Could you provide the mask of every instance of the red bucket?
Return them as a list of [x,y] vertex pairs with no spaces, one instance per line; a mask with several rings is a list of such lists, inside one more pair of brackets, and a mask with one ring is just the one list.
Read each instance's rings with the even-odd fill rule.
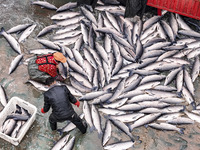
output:
[[189,17],[200,20],[200,0],[148,0],[147,5],[150,6],[160,9],[166,10],[171,12],[175,13]]

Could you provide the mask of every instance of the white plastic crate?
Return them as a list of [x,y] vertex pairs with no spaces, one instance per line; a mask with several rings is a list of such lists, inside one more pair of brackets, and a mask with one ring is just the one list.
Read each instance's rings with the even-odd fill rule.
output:
[[21,142],[22,138],[23,138],[30,127],[35,120],[37,111],[37,108],[33,105],[28,102],[17,97],[12,97],[8,103],[0,114],[0,125],[1,127],[3,123],[8,115],[10,115],[15,109],[16,111],[16,104],[17,104],[21,107],[22,107],[27,110],[31,115],[31,119],[30,117],[24,125],[23,130],[20,135],[16,138],[13,138],[1,132],[0,133],[0,138],[1,138],[11,143],[16,146]]

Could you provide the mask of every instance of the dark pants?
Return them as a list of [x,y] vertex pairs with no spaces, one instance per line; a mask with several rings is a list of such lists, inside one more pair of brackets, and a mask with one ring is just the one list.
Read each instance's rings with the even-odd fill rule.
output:
[[84,126],[83,122],[79,116],[75,113],[73,115],[64,119],[60,119],[56,117],[55,117],[52,113],[49,117],[50,126],[52,130],[56,130],[57,128],[57,122],[62,122],[68,120],[72,122],[83,134],[86,133],[87,128],[86,123]]

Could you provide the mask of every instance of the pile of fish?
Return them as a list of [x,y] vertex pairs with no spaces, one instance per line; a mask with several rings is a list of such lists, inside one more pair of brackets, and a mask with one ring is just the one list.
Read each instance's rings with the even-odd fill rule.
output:
[[[161,16],[153,16],[149,18],[143,18],[144,20],[137,18],[132,19],[124,18],[125,7],[118,5],[109,5],[99,1],[97,6],[93,9],[89,6],[79,6],[74,2],[70,2],[58,8],[51,4],[41,1],[35,1],[31,3],[37,5],[56,11],[51,18],[52,24],[46,27],[38,33],[37,38],[38,42],[42,44],[45,48],[29,50],[29,54],[45,54],[60,51],[66,56],[69,67],[70,83],[66,85],[74,96],[78,96],[79,100],[83,101],[83,109],[84,117],[90,128],[90,132],[95,128],[102,139],[103,149],[126,149],[132,146],[137,137],[131,133],[135,128],[145,125],[156,129],[177,131],[182,134],[184,129],[178,126],[184,124],[192,124],[195,122],[200,122],[200,108],[197,101],[194,99],[195,93],[194,83],[199,75],[199,69],[200,39],[199,41],[200,34],[187,25],[180,15],[169,12]],[[14,71],[23,57],[20,46],[36,27],[36,24],[27,24],[14,27],[7,31],[1,30],[1,33],[19,55],[12,62],[9,70],[9,74]],[[130,137],[130,141],[121,142],[106,145],[111,137],[112,129],[112,124]],[[49,90],[45,85],[29,80],[29,82],[39,89],[44,91]],[[11,34],[22,31],[20,38],[16,41]],[[39,39],[48,33],[53,33],[49,39]],[[103,132],[102,120],[103,114],[107,121]]]
[[25,126],[25,125],[27,121],[31,116],[31,115],[27,110],[23,108],[18,105],[16,105],[16,110],[14,111],[9,115],[8,115],[0,128],[0,132],[5,134],[13,138],[18,138],[24,130]]

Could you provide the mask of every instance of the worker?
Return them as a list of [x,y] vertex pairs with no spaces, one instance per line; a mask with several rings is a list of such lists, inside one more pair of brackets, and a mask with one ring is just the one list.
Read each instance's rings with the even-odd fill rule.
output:
[[56,130],[57,128],[57,122],[62,122],[68,120],[70,120],[83,134],[86,133],[87,127],[87,126],[86,122],[81,119],[74,110],[71,104],[72,103],[78,107],[80,106],[80,102],[73,96],[65,85],[57,85],[56,82],[55,78],[51,77],[46,80],[46,84],[49,86],[49,90],[45,92],[44,93],[44,106],[41,110],[42,113],[45,113],[49,111],[50,107],[52,108],[52,112],[50,116],[49,115],[49,120],[50,126],[52,130]]
[[45,83],[47,78],[51,77],[55,77],[57,79],[55,80],[64,81],[65,77],[66,78],[67,74],[66,76],[62,76],[59,74],[58,67],[62,62],[64,66],[68,71],[68,65],[66,61],[66,57],[61,53],[60,52],[56,52],[52,54],[50,54],[37,56],[30,60],[28,66],[28,70],[30,77],[30,79],[40,82]]
[[[136,15],[142,18],[146,8],[147,0],[111,0],[113,1],[109,0],[102,0],[102,3],[103,1],[106,5],[107,3],[110,4],[119,2],[121,5],[125,6],[125,12],[124,16],[125,18],[132,17],[136,16]],[[96,0],[77,0],[77,4],[80,5],[91,5],[94,9],[95,7],[96,6],[98,1]]]

